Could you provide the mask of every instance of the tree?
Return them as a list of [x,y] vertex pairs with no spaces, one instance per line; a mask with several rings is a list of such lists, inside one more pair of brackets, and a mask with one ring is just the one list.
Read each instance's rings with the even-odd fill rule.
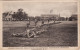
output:
[[2,14],[3,16],[4,19],[8,14],[8,12],[5,12]]
[[20,8],[20,10],[19,8],[17,12],[13,12],[15,13],[11,16],[14,18],[18,20],[24,20],[28,18],[28,14],[22,11],[24,10]]

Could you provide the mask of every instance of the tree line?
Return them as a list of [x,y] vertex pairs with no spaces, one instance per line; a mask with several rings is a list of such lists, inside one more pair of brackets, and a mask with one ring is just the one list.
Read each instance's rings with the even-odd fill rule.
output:
[[17,20],[23,20],[28,18],[28,14],[27,13],[23,11],[24,10],[20,8],[20,10],[19,8],[17,12],[13,12],[13,14],[12,14],[9,12],[4,12],[3,14],[3,18],[4,18],[11,15],[12,17],[13,18]]

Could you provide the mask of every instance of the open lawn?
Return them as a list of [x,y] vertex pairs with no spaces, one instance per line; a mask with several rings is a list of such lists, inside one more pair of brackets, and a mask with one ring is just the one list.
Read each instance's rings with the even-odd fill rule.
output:
[[41,28],[46,28],[48,31],[42,33],[38,35],[37,36],[39,37],[32,38],[18,37],[13,37],[10,35],[14,32],[15,33],[19,33],[20,31],[20,33],[25,31],[26,28],[24,27],[3,27],[3,46],[6,47],[21,47],[34,46],[41,46],[39,47],[46,46],[44,47],[51,46],[77,46],[77,38],[78,34],[77,29],[77,21],[61,21],[61,23],[54,24],[54,23],[49,25],[45,25]]

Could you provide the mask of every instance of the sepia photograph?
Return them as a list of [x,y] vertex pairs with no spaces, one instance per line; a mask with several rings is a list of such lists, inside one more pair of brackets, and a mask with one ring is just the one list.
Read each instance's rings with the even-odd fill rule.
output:
[[62,47],[77,47],[78,45],[78,13],[77,2],[5,2],[3,3],[2,18],[3,25],[2,29],[3,28],[2,32],[3,36],[3,41],[2,39],[3,43],[3,47],[57,47],[55,46]]

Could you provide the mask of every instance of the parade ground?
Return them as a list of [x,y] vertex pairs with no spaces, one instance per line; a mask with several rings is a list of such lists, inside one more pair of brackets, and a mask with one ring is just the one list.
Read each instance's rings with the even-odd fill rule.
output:
[[26,26],[24,21],[24,23],[20,23],[23,25],[18,24],[20,25],[18,26],[19,25],[13,26],[13,23],[11,26],[9,23],[9,26],[7,21],[6,20],[3,24],[3,46],[6,47],[30,47],[28,46],[33,47],[31,46],[36,47],[34,46],[41,47],[43,46],[46,47],[50,46],[48,47],[57,46],[77,46],[77,41],[78,43],[77,39],[78,41],[77,37],[78,39],[78,30],[77,32],[78,27],[77,24],[78,26],[77,21],[60,21],[60,23],[56,23],[56,22],[48,25],[46,24],[45,26],[44,24],[42,28],[46,28],[48,30],[45,32],[41,33],[38,35],[37,36],[37,37],[32,38],[18,37],[13,37],[10,35],[14,32],[17,33],[21,32],[20,33],[25,31],[26,27],[25,29]]

